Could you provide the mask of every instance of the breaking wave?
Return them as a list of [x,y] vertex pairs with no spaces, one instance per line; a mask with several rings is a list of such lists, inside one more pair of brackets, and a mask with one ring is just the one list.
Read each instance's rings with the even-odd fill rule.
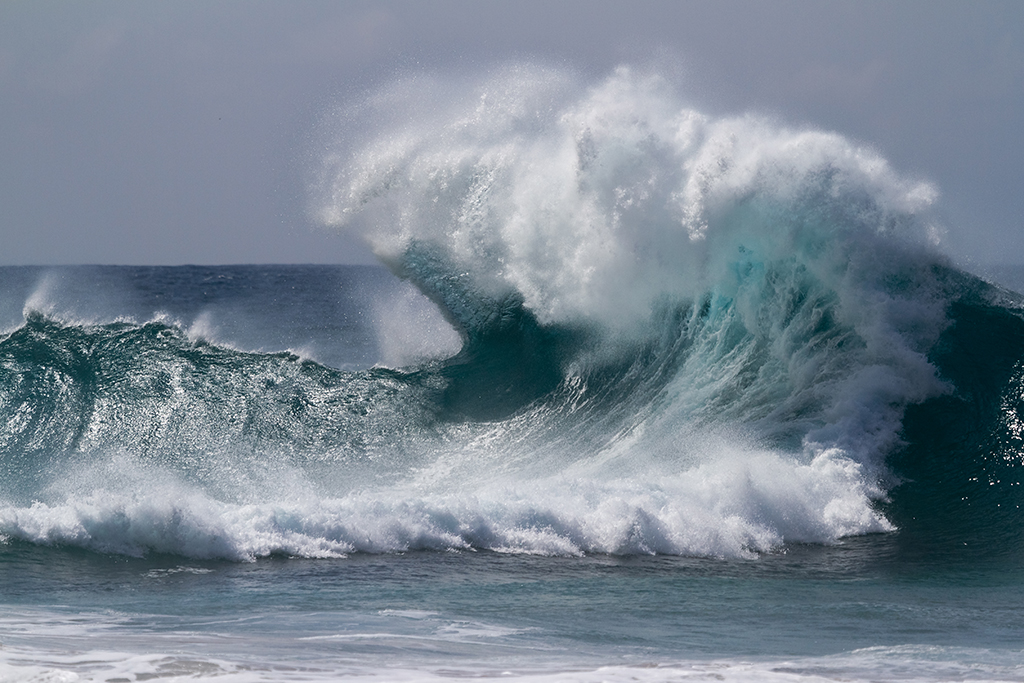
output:
[[386,265],[433,300],[463,340],[459,353],[409,366],[342,372],[290,354],[245,353],[198,340],[165,321],[82,324],[28,311],[24,324],[0,340],[0,532],[12,543],[71,545],[107,552],[249,559],[275,554],[321,556],[428,549],[564,554],[653,553],[738,557],[779,549],[788,543],[836,543],[845,536],[894,531],[957,539],[985,528],[1016,539],[1017,469],[1021,464],[1024,326],[1019,298],[954,269],[937,248],[942,233],[929,215],[937,194],[929,184],[898,175],[879,155],[836,134],[790,129],[754,116],[716,118],[692,109],[658,76],[622,69],[589,86],[560,71],[515,64],[476,80],[409,79],[341,111],[315,184],[315,211],[325,223],[363,236]]

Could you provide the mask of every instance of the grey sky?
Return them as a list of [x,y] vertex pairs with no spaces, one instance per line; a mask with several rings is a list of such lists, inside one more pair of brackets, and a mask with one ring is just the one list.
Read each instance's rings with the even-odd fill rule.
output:
[[960,258],[977,262],[1024,262],[1024,2],[858,1],[489,2],[485,1],[391,2],[60,2],[8,0],[0,5],[0,264],[126,263],[366,262],[366,249],[312,225],[306,211],[305,176],[316,157],[311,145],[317,121],[336,104],[409,70],[475,69],[516,57],[569,66],[586,77],[599,78],[618,64],[663,62],[698,109],[721,114],[758,110],[790,123],[835,130],[881,151],[897,169],[936,182],[950,249]]

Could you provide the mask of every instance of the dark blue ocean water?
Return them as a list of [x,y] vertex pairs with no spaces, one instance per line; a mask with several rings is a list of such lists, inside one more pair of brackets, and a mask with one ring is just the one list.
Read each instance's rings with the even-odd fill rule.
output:
[[227,267],[185,266],[177,268],[155,267],[4,267],[0,300],[0,324],[6,332],[23,323],[26,303],[52,315],[82,322],[107,322],[126,317],[141,322],[160,318],[226,345],[253,351],[293,350],[336,368],[366,368],[386,358],[386,352],[380,348],[373,317],[385,318],[379,307],[400,308],[417,293],[379,267],[302,266],[289,268],[256,265]]
[[[657,372],[640,382],[643,369],[607,364],[582,376],[596,389],[592,398],[528,373],[514,376],[541,397],[506,393],[494,400],[503,416],[472,417],[473,382],[500,391],[508,366],[461,340],[430,301],[382,269],[339,266],[0,268],[0,406],[5,422],[0,452],[0,680],[429,680],[478,676],[537,681],[800,680],[1024,680],[1024,569],[1016,495],[1005,418],[977,439],[947,417],[944,394],[909,410],[906,439],[939,419],[955,434],[943,446],[961,456],[984,442],[989,450],[940,481],[928,481],[913,443],[890,452],[890,466],[923,485],[890,482],[885,496],[861,498],[861,470],[788,452],[777,429],[761,440],[720,433],[704,418],[673,433],[692,444],[664,445],[665,422],[681,419],[664,404],[686,398]],[[949,313],[975,332],[966,341],[947,331],[932,359],[959,375],[947,355],[969,343],[984,357],[1019,349],[1015,328],[993,304],[972,303],[971,294]],[[528,321],[482,339],[505,354],[543,353]],[[988,402],[1012,418],[1013,372],[996,388],[963,386],[961,397],[994,390]],[[926,456],[951,471],[931,441]],[[983,286],[955,278],[962,292]],[[974,485],[1001,492],[986,499]]]

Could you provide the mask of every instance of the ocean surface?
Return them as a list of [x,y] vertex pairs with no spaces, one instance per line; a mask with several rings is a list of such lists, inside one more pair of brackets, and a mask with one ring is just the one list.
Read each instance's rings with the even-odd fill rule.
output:
[[658,78],[625,70],[585,87],[564,73],[519,65],[466,82],[402,81],[325,120],[320,162],[310,181],[313,211],[325,225],[363,237],[381,259],[380,267],[307,265],[0,267],[0,681],[425,681],[474,678],[526,681],[1024,681],[1024,296],[1024,267],[1007,266],[972,275],[944,251],[934,187],[896,172],[878,155],[832,133],[791,129],[755,117],[717,118],[692,110]]

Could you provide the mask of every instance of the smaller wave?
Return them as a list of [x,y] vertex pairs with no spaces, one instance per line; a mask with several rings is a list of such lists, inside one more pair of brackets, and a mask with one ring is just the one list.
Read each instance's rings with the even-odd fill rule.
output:
[[[0,651],[0,679],[36,683],[153,679],[221,681],[228,683],[262,683],[268,681],[327,681],[435,683],[457,679],[499,679],[522,683],[663,683],[667,681],[714,680],[729,683],[816,683],[839,680],[857,683],[882,680],[903,681],[1020,681],[1021,651],[1011,649],[906,644],[867,648],[820,656],[764,657],[722,656],[712,659],[683,659],[646,652],[632,663],[600,664],[609,661],[608,652],[592,653],[599,645],[570,650],[516,637],[523,631],[495,624],[438,618],[430,613],[382,612],[384,620],[370,619],[340,633],[295,638],[294,632],[273,639],[261,633],[260,648],[252,647],[252,619],[247,619],[232,632],[239,637],[225,637],[223,622],[218,632],[186,631],[170,641],[183,651],[168,655],[168,643],[176,634],[140,635],[117,615],[17,610],[0,623],[12,637]],[[411,632],[388,621],[387,617],[428,622]],[[514,661],[493,656],[512,648]],[[317,647],[334,643],[328,651]],[[359,644],[373,644],[364,650]]]
[[462,342],[458,334],[412,285],[404,283],[404,287],[386,297],[377,295],[371,302],[370,309],[379,349],[379,365],[394,368],[408,367],[421,364],[431,359],[444,358],[455,355],[460,350]]

